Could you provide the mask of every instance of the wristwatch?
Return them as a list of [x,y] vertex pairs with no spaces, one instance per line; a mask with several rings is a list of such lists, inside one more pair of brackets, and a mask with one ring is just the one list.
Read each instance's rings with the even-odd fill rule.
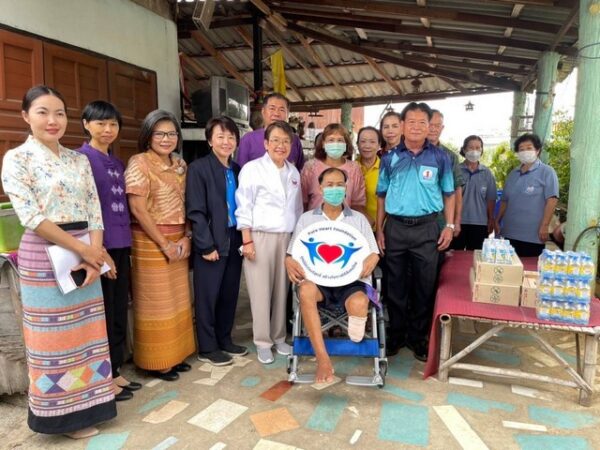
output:
[[446,226],[447,227],[453,230],[454,232],[455,228],[455,224],[453,224],[447,223]]

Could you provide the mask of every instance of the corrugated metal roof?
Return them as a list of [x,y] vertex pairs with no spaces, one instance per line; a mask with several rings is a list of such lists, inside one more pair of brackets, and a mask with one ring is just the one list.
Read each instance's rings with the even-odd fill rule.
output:
[[[529,78],[541,53],[540,49],[526,48],[535,45],[546,47],[554,43],[557,32],[544,32],[526,27],[506,27],[468,21],[433,17],[424,22],[420,18],[406,15],[403,6],[415,8],[417,4],[411,0],[392,1],[376,0],[377,4],[398,6],[397,11],[386,16],[372,11],[336,7],[337,2],[324,1],[318,4],[280,0],[267,2],[275,13],[282,6],[314,16],[335,13],[328,19],[334,24],[301,22],[304,27],[351,44],[359,43],[359,37],[354,27],[334,23],[335,19],[358,20],[366,16],[381,16],[384,24],[374,31],[373,19],[369,17],[369,28],[363,27],[368,39],[360,43],[383,54],[381,58],[375,58],[380,69],[395,82],[403,94],[429,96],[441,93],[463,92],[474,93],[479,90],[489,90],[494,80],[499,80],[496,89],[507,79],[517,85]],[[317,57],[344,92],[343,96],[308,51],[298,41],[293,32],[276,32],[285,40],[309,71],[303,69],[288,51],[284,51],[288,81],[300,90],[305,108],[309,107],[308,102],[333,102],[342,100],[384,98],[398,95],[397,91],[371,66],[360,52],[314,41],[311,45]],[[518,19],[546,23],[555,31],[566,22],[571,12],[569,8],[528,5],[517,9],[513,3],[494,1],[427,0],[427,11],[450,10],[460,13],[494,16],[509,20],[513,12],[518,12]],[[207,75],[230,75],[221,64],[189,34],[194,3],[180,5],[179,14],[180,24],[185,24],[185,29],[180,29],[179,49],[194,60],[205,74],[198,74],[192,66],[184,69],[188,93],[207,84]],[[206,36],[216,50],[229,61],[249,84],[253,83],[253,52],[238,31],[240,27],[247,36],[252,36],[251,25],[197,31]],[[248,1],[220,2],[214,16],[223,19],[225,11],[230,19],[249,17]],[[264,88],[270,90],[272,85],[268,56],[280,46],[263,33]],[[573,29],[560,39],[559,46],[572,49],[576,43],[576,17]],[[576,63],[574,55],[564,55],[559,77],[564,79]],[[456,32],[473,34],[472,40],[460,40],[451,34]],[[383,61],[391,57],[404,58],[407,66]],[[299,93],[289,88],[288,93],[293,102],[302,101]],[[513,46],[500,46],[504,39],[520,41]],[[429,25],[433,36],[429,43],[423,22]],[[410,53],[406,45],[419,47],[419,53]],[[397,19],[398,30],[394,32],[386,31],[397,21],[389,19]],[[522,59],[522,61],[502,61],[499,56]],[[431,53],[420,52],[432,43]],[[473,53],[485,55],[485,59],[473,57]],[[418,28],[419,34],[412,33]]]

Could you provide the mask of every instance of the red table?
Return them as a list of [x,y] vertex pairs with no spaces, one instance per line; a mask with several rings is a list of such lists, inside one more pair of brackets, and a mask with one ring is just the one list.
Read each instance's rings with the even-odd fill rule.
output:
[[[473,252],[456,251],[448,255],[442,269],[436,300],[433,325],[431,330],[428,360],[424,373],[425,379],[439,371],[440,381],[447,381],[448,371],[452,369],[468,370],[489,375],[499,375],[553,383],[573,387],[580,390],[580,403],[586,405],[591,403],[596,366],[596,361],[600,331],[600,301],[596,300],[592,301],[590,321],[588,326],[575,325],[539,320],[536,316],[534,308],[528,308],[472,302],[469,280],[469,271],[473,264]],[[574,381],[514,370],[458,362],[465,356],[506,327],[515,327],[526,328],[541,346],[553,357],[558,360]],[[451,352],[452,318],[469,319],[480,322],[490,323],[494,326],[468,346],[452,357]],[[536,332],[541,329],[565,331],[576,334],[577,350],[577,368],[572,368],[548,342]],[[536,270],[537,258],[522,258],[526,270]],[[580,337],[586,337],[582,361],[580,360],[579,341]]]

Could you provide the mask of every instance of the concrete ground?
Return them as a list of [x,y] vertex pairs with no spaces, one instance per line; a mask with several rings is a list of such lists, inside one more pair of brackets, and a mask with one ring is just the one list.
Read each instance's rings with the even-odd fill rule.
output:
[[[60,436],[48,436],[31,432],[26,425],[27,404],[26,395],[0,396],[0,448],[17,449],[224,449],[294,449],[353,448],[376,449],[423,448],[450,450],[464,448],[570,450],[600,448],[600,435],[596,432],[600,417],[600,397],[589,408],[578,406],[576,390],[544,384],[528,384],[527,389],[511,388],[511,380],[484,378],[482,383],[457,379],[458,384],[441,383],[434,378],[422,379],[423,363],[416,361],[408,350],[404,349],[391,359],[385,389],[348,386],[342,381],[321,390],[309,385],[286,385],[286,359],[278,357],[275,363],[267,366],[258,363],[254,351],[245,358],[237,359],[234,368],[212,370],[192,357],[187,360],[194,368],[175,382],[156,381],[128,364],[124,367],[125,376],[145,384],[132,400],[118,403],[118,418],[99,426],[101,433],[91,439],[76,441]],[[533,339],[520,329],[503,334],[478,350],[467,360],[483,364],[491,362],[502,366],[558,375],[565,371],[537,348]],[[251,345],[250,311],[247,297],[244,292],[240,299],[234,335],[237,342]],[[348,374],[370,374],[372,359],[339,358],[335,360],[336,374],[342,379]],[[544,335],[558,345],[566,360],[573,362],[575,345],[573,336],[557,333]],[[454,341],[455,348],[463,346],[488,327],[462,326]],[[508,428],[504,421],[517,422],[535,430]],[[306,359],[300,367],[307,373],[315,363]],[[451,372],[454,377],[468,376],[459,372]]]

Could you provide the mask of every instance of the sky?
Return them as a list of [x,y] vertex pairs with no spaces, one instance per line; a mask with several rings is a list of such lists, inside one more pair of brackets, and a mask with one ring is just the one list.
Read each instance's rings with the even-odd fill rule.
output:
[[[502,142],[509,141],[513,100],[513,93],[496,93],[490,94],[455,97],[427,102],[432,108],[441,110],[445,117],[445,128],[440,140],[445,143],[450,143],[460,148],[465,137],[472,134],[480,135],[486,146],[495,146]],[[574,111],[577,76],[576,68],[564,81],[556,86],[553,111],[565,111],[571,118]],[[378,126],[379,120],[386,105],[365,106],[365,125]],[[536,97],[532,94],[528,94],[525,108],[526,114],[533,115]],[[395,111],[400,112],[406,103],[392,104]],[[470,101],[474,106],[473,111],[465,111],[465,104]]]

